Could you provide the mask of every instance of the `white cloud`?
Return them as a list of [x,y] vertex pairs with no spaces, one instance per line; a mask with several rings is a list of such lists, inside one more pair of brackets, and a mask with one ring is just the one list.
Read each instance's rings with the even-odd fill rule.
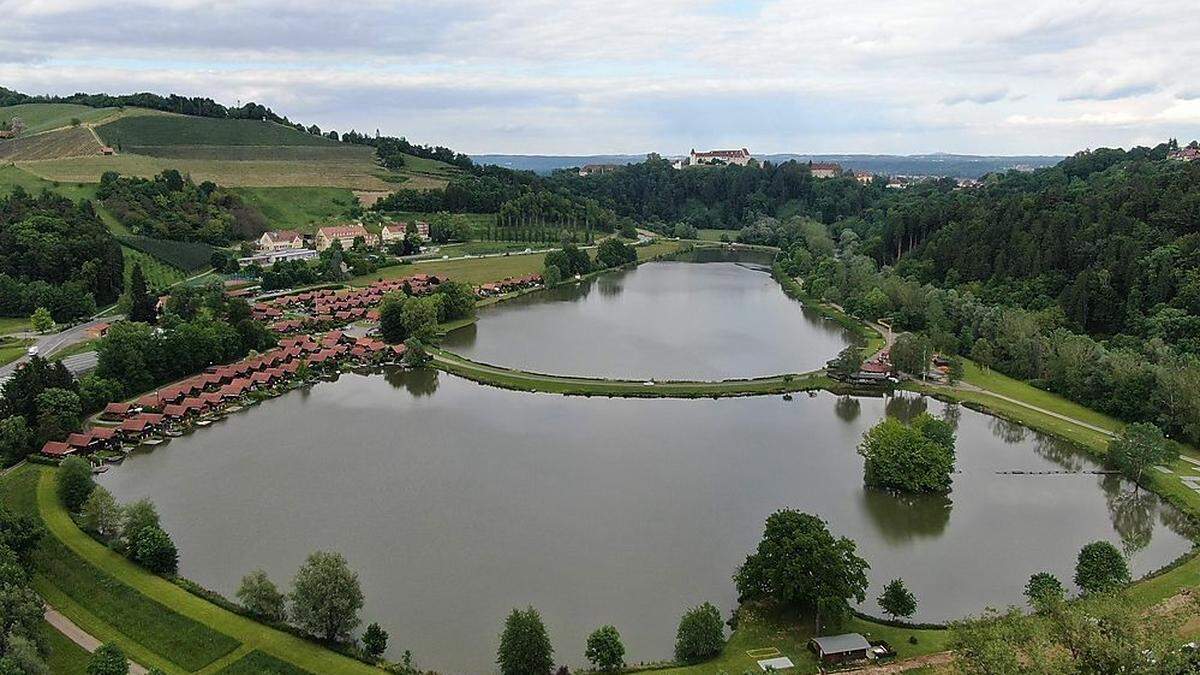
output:
[[1067,152],[1097,142],[1196,133],[1200,124],[1192,108],[1177,104],[1200,98],[1200,89],[1182,84],[1200,80],[1200,15],[1184,0],[1142,3],[1125,0],[1082,0],[1072,3],[911,0],[871,0],[833,5],[771,0],[740,11],[712,1],[678,0],[516,0],[500,3],[471,0],[331,3],[314,0],[172,1],[0,0],[0,85],[39,92],[158,90],[212,96],[226,102],[255,99],[297,119],[337,128],[373,128],[474,151],[540,152],[677,151],[688,146],[749,139],[762,151],[856,151]]

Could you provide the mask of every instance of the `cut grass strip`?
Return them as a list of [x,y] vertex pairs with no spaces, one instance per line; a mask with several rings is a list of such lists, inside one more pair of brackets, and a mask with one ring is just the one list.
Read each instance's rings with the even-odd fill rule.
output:
[[56,536],[45,536],[36,556],[38,580],[34,581],[39,591],[47,591],[47,595],[69,598],[74,604],[87,610],[91,617],[80,626],[87,630],[98,621],[108,625],[127,641],[135,642],[146,650],[164,658],[184,671],[194,671],[237,648],[239,641],[178,614],[167,607],[146,597],[83,560],[58,538],[62,525],[58,520],[65,519],[77,536],[99,546],[74,526],[63,509],[46,509],[47,498],[57,505],[57,499],[52,482],[53,473],[28,466],[19,468],[10,479],[6,502],[11,503],[15,511],[26,514],[38,513]]
[[268,654],[256,650],[218,672],[222,675],[313,675],[308,671],[294,666],[288,663],[275,658]]

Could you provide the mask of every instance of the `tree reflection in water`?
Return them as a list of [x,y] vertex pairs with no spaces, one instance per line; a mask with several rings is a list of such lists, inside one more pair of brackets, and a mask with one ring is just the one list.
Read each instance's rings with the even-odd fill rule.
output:
[[1045,434],[1031,432],[1034,436],[1034,452],[1039,456],[1055,463],[1069,471],[1080,471],[1091,464],[1085,457],[1082,451],[1076,448],[1070,443]]
[[1021,443],[1025,441],[1029,430],[1025,427],[1019,424],[997,417],[991,417],[989,421],[989,427],[994,436],[1009,444]]
[[947,495],[905,495],[875,489],[863,488],[861,501],[870,521],[876,528],[887,543],[895,545],[907,545],[917,540],[940,536],[944,531],[949,520],[953,502]]
[[927,411],[928,402],[925,396],[901,393],[897,393],[886,398],[885,407],[886,414],[909,425],[918,415]]
[[942,419],[950,425],[953,429],[957,430],[962,416],[962,406],[957,403],[951,402],[945,404],[942,416]]
[[615,274],[604,274],[596,278],[595,284],[601,297],[614,297],[620,295],[623,290],[623,281],[624,273],[619,273]]
[[1122,541],[1122,549],[1127,557],[1147,547],[1152,536],[1157,508],[1157,497],[1148,490],[1141,490],[1127,484],[1119,475],[1106,475],[1101,482],[1112,524]]
[[852,422],[858,418],[861,412],[861,406],[860,402],[857,398],[850,396],[841,396],[836,398],[834,408],[836,417],[847,423]]
[[438,371],[433,368],[419,368],[410,370],[393,366],[384,368],[384,375],[387,382],[394,387],[398,389],[402,388],[415,397],[423,397],[432,396],[438,388]]

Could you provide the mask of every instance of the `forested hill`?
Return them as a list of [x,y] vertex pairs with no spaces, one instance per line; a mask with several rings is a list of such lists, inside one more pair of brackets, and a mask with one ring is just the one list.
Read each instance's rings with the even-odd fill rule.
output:
[[1200,163],[1166,159],[1167,146],[1151,149],[1109,150],[1081,153],[1053,167],[1028,174],[1012,172],[991,178],[981,189],[956,191],[943,186],[891,196],[862,220],[848,222],[867,243],[867,249],[878,262],[895,265],[901,273],[951,288],[969,283],[985,300],[1034,308],[1059,305],[1070,321],[1092,334],[1200,335]]

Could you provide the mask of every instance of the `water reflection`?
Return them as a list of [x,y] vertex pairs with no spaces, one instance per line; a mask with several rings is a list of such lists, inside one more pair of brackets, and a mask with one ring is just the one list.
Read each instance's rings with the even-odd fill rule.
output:
[[953,501],[945,495],[901,495],[865,487],[862,491],[860,501],[871,522],[885,542],[894,545],[907,545],[919,540],[941,536],[949,521]]
[[861,404],[858,398],[847,396],[842,396],[835,399],[834,409],[836,416],[843,421],[849,423],[857,419],[861,413]]
[[[1079,449],[1069,442],[1044,434],[1032,432],[1034,443],[1033,449],[1037,455],[1054,463],[1069,471],[1080,471],[1092,464]],[[1024,439],[1023,433],[1020,440]]]
[[390,366],[384,368],[384,376],[387,382],[395,388],[405,390],[415,397],[430,397],[438,390],[438,370],[431,368],[420,368],[409,370],[400,367]]
[[623,274],[619,273],[601,275],[595,280],[595,284],[599,292],[602,297],[614,297],[620,295],[623,290]]
[[903,422],[908,425],[918,416],[926,411],[928,407],[928,402],[925,396],[901,393],[886,397],[885,408],[886,414]]
[[962,406],[957,403],[946,403],[942,415],[942,419],[954,429],[957,430],[962,416]]
[[1154,527],[1157,507],[1157,498],[1147,490],[1138,490],[1116,475],[1106,475],[1101,482],[1113,527],[1121,539],[1123,552],[1129,556],[1145,548],[1150,542]]
[[1022,425],[997,417],[992,417],[989,422],[989,426],[993,434],[1008,444],[1013,444],[1022,443],[1026,440],[1028,429]]

